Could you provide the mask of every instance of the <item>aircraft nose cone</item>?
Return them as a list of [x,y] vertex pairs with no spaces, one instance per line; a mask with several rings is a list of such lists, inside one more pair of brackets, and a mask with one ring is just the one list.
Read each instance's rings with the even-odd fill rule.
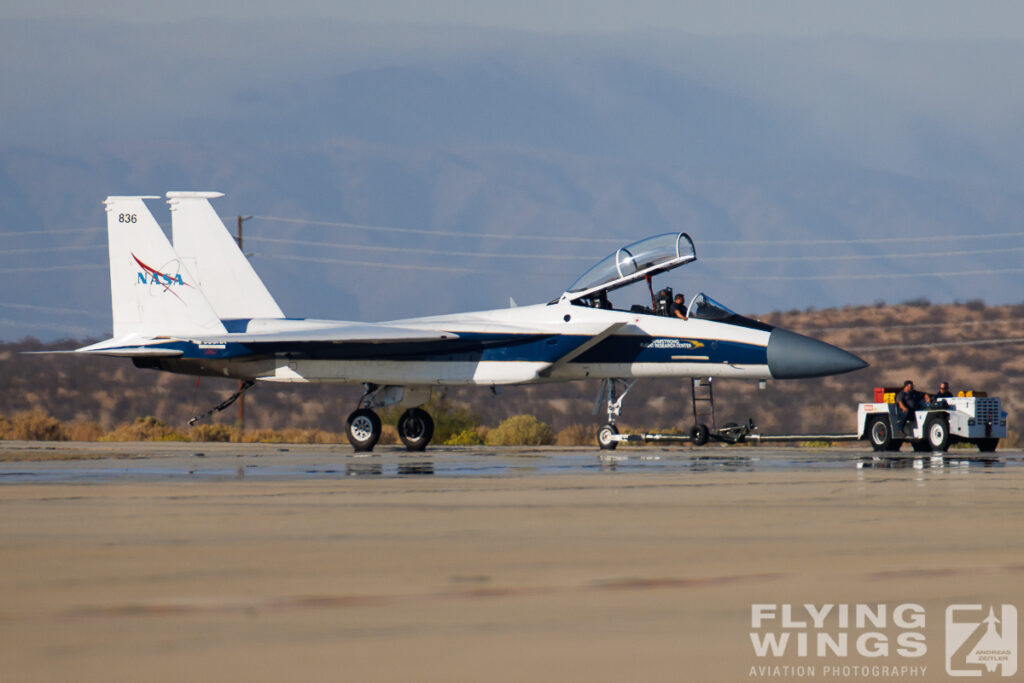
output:
[[868,364],[860,358],[836,346],[780,328],[775,328],[771,333],[767,347],[767,360],[770,373],[775,379],[786,379],[809,378],[845,373],[866,367]]

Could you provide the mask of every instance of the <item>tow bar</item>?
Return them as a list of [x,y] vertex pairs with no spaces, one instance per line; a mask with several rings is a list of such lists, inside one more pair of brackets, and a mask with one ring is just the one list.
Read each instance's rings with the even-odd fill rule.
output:
[[627,442],[634,443],[692,443],[699,446],[711,441],[732,444],[747,442],[759,443],[767,442],[808,441],[856,441],[861,438],[856,434],[834,434],[816,433],[771,435],[758,433],[757,428],[752,419],[748,419],[747,424],[728,423],[721,427],[710,430],[705,425],[698,425],[688,434],[647,433],[631,434],[615,434],[610,436],[610,440],[619,443]]

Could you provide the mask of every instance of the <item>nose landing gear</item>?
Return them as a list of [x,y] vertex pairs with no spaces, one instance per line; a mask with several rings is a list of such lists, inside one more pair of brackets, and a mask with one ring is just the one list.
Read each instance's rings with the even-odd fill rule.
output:
[[[615,423],[621,411],[623,400],[638,380],[629,381],[618,378],[610,378],[603,381],[595,403],[594,410],[595,415],[599,410],[603,399],[606,403],[608,423],[600,428],[597,435],[598,445],[601,450],[615,450],[620,439],[616,438],[619,433]],[[616,397],[617,390],[619,385],[623,387],[622,392]]]

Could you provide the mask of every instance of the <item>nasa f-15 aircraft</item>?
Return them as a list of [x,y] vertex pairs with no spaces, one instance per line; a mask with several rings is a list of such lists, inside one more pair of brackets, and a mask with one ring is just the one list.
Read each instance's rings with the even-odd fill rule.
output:
[[[347,436],[357,451],[371,451],[381,435],[381,421],[374,409],[394,405],[406,408],[396,427],[408,450],[423,450],[433,437],[433,419],[420,407],[429,400],[433,387],[469,385],[498,386],[589,379],[603,379],[609,421],[597,434],[601,448],[615,447],[615,422],[626,391],[637,379],[653,377],[779,379],[808,378],[849,372],[867,366],[863,360],[835,346],[736,314],[702,293],[691,299],[685,319],[667,316],[667,301],[655,297],[651,277],[697,260],[694,243],[686,233],[659,234],[620,248],[587,271],[557,298],[545,304],[374,323],[286,318],[208,201],[224,195],[214,192],[167,192],[172,218],[173,248],[144,202],[146,196],[110,196],[106,200],[114,336],[74,352],[131,358],[136,366],[184,374],[238,378],[250,386],[256,382],[328,382],[362,384],[366,390],[347,420]],[[635,305],[629,310],[613,309],[607,293],[638,281],[647,281],[653,306]]]

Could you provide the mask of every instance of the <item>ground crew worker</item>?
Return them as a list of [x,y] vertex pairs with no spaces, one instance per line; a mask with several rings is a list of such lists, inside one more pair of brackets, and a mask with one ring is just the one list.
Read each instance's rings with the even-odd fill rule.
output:
[[914,386],[912,380],[906,380],[904,384],[902,391],[898,393],[896,398],[897,410],[897,423],[896,428],[898,433],[904,434],[904,430],[907,423],[914,415],[916,410],[920,407],[925,395],[920,392],[914,390]]

